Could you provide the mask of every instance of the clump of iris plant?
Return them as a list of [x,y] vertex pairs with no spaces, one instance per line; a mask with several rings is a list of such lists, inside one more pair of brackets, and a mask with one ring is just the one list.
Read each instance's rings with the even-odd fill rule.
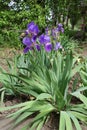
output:
[[46,51],[49,52],[53,50],[63,49],[62,48],[62,46],[59,41],[59,35],[61,31],[63,34],[64,30],[64,29],[61,23],[59,23],[57,27],[50,29],[48,27],[45,29],[45,33],[41,34],[40,36],[38,35],[40,32],[39,27],[38,29],[38,24],[37,26],[34,22],[30,22],[27,26],[27,28],[25,32],[25,36],[22,41],[22,42],[25,46],[24,51],[24,53],[26,53],[30,50],[33,50],[34,48],[38,51],[40,51],[42,46],[43,46]]

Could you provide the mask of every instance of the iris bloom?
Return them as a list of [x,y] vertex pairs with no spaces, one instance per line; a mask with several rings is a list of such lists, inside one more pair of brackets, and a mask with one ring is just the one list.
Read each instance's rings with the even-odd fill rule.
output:
[[52,44],[51,43],[47,43],[46,45],[45,43],[45,49],[48,53],[49,52],[52,50]]
[[64,29],[62,24],[60,23],[59,23],[57,28],[59,32],[60,32],[64,33]]
[[39,51],[41,50],[41,48],[39,44],[35,44],[36,49]]
[[29,23],[27,26],[27,30],[26,31],[34,35],[36,35],[40,32],[38,26],[33,22]]
[[24,50],[24,53],[27,53],[31,47],[32,43],[31,39],[28,37],[24,37],[22,42],[24,42],[22,43],[26,46]]
[[58,29],[57,28],[53,28],[51,32],[54,39],[55,38],[58,36]]
[[50,37],[47,35],[42,34],[39,38],[39,42],[42,44],[45,44],[50,42]]
[[54,45],[54,50],[62,49],[62,47],[60,43],[61,42],[57,42],[55,46]]
[[26,46],[24,50],[24,53],[26,53],[33,48],[31,47],[34,47],[34,44],[36,48],[39,52],[40,48],[40,46],[36,44],[37,36],[38,32],[39,34],[39,29],[37,25],[33,22],[29,23],[27,26],[27,31],[26,29],[25,33],[27,36],[23,38],[23,41],[22,41],[25,46]]
[[45,28],[45,34],[48,35],[49,33],[49,28],[47,28],[49,27]]
[[28,37],[24,37],[23,40],[23,44],[27,46],[31,46],[32,43],[30,38]]

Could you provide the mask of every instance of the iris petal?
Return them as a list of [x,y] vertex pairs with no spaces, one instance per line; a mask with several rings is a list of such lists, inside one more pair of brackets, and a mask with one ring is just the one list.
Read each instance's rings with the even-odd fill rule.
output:
[[61,44],[59,43],[61,42],[57,42],[54,48],[54,50],[57,50],[62,48]]
[[63,26],[60,22],[58,25],[58,28],[57,28],[59,32],[62,32],[63,34],[64,30]]
[[45,49],[48,53],[49,52],[52,50],[52,44],[51,43],[47,43],[46,45],[45,43]]
[[40,34],[39,41],[42,45],[43,43],[44,45],[44,34],[42,34],[41,36]]
[[37,50],[40,51],[41,49],[39,44],[37,44],[35,45]]
[[29,47],[25,47],[23,51],[25,53],[27,53],[28,52],[30,48]]
[[22,42],[23,42],[24,45],[29,46],[32,44],[32,43],[29,37],[24,37]]
[[34,21],[30,22],[27,26],[28,30],[31,26],[32,27],[36,24],[33,22]]
[[45,44],[50,42],[50,37],[47,35],[42,34],[41,36],[40,34],[39,41],[41,44]]
[[29,23],[27,26],[27,30],[28,28],[29,32],[33,34],[33,35],[37,35],[40,31],[37,25],[33,22]]

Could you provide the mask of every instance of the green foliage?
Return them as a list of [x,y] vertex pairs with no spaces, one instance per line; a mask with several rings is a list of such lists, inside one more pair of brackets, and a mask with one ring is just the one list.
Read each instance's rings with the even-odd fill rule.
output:
[[[18,86],[16,86],[18,83],[18,81],[15,77],[13,78],[10,76],[3,73],[8,73],[2,68],[0,68],[0,82],[4,85],[2,86],[3,88],[4,89],[0,88],[0,92],[3,93],[4,91],[4,95],[15,95],[16,94],[17,96],[17,91],[16,87]],[[11,61],[11,64],[7,59],[8,68],[9,72],[13,74],[17,75],[17,61],[15,57],[14,62],[14,63],[13,65]]]
[[[21,32],[20,28],[25,28],[25,26],[28,22],[33,21],[38,24],[41,29],[41,30],[48,25],[54,25],[58,23],[59,22],[63,23],[67,28],[68,24],[69,19],[70,20],[72,25],[76,25],[77,21],[83,16],[82,13],[86,8],[86,1],[84,0],[83,2],[75,0],[74,1],[72,0],[71,1],[67,0],[49,0],[42,1],[36,0],[32,1],[32,0],[21,1],[17,0],[13,2],[16,2],[11,6],[9,6],[10,1],[6,1],[0,0],[0,29],[1,27],[0,34],[0,45],[4,45],[5,43],[8,45],[15,46],[19,46],[18,44],[18,40],[14,39],[16,38],[13,39],[14,31],[15,29],[15,37],[17,37],[19,31],[20,32]],[[11,32],[11,35],[6,35],[6,33],[10,34]],[[81,3],[83,3],[83,8],[81,4]],[[14,42],[14,43],[12,42],[13,40]]]
[[[87,60],[84,60],[82,63],[82,67],[80,73],[81,78],[82,82],[82,85],[85,87],[87,87]],[[87,98],[87,91],[85,91],[84,94]]]
[[22,46],[20,43],[19,31],[18,33],[17,29],[14,28],[14,32],[13,30],[10,30],[8,31],[4,29],[0,35],[0,45],[3,47],[10,47],[21,48]]
[[36,23],[38,23],[38,24],[41,29],[45,27],[46,26],[45,17],[45,10],[38,4],[36,4],[30,5],[30,9],[25,9],[26,5],[27,4],[23,5],[25,7],[23,8],[22,6],[22,10],[19,11],[19,9],[17,10],[13,9],[9,9],[11,8],[7,5],[8,1],[7,3],[3,2],[2,1],[2,5],[5,6],[5,4],[8,9],[6,10],[5,8],[4,11],[2,7],[0,7],[1,12],[0,10],[0,29],[1,27],[0,34],[0,45],[6,46],[6,45],[19,47],[20,39],[18,37],[20,32],[21,33],[25,31],[20,29],[23,28],[25,28],[25,26],[28,22],[33,21]]
[[73,39],[74,38],[68,38],[70,37],[65,35],[67,34],[63,35],[60,37],[60,40],[63,47],[66,52],[72,50],[70,51],[77,53],[75,52],[77,48],[78,49],[79,48],[80,50],[79,46],[79,42],[78,41]]
[[[71,92],[68,91],[70,81],[75,74],[80,70],[81,66],[76,65],[77,58],[74,59],[71,52],[66,55],[59,53],[61,52],[56,52],[55,55],[49,53],[49,56],[44,54],[44,51],[43,53],[35,52],[36,53],[32,53],[34,58],[32,61],[32,57],[31,53],[25,55],[25,59],[23,60],[23,56],[18,59],[20,59],[18,65],[18,70],[17,72],[21,75],[18,75],[14,73],[4,73],[4,75],[10,76],[12,79],[17,78],[15,79],[21,81],[21,86],[19,83],[20,88],[19,90],[20,92],[24,92],[34,97],[34,100],[32,100],[13,106],[5,108],[0,108],[0,112],[1,111],[9,110],[15,108],[20,108],[19,110],[9,115],[8,117],[13,117],[15,120],[14,126],[19,124],[22,121],[33,114],[36,113],[34,118],[30,124],[26,126],[24,126],[25,129],[29,128],[29,130],[31,130],[35,128],[38,130],[40,130],[45,123],[50,119],[51,113],[55,112],[57,114],[57,118],[61,117],[60,118],[59,126],[59,130],[68,130],[73,129],[72,124],[74,124],[76,128],[76,130],[81,129],[79,122],[79,120],[85,123],[87,123],[87,109],[86,111],[87,103],[87,99],[86,97],[82,95],[82,91],[86,91],[87,87],[84,89],[80,88],[75,91],[75,87],[73,83]],[[72,105],[72,101],[73,97],[75,97],[82,101],[79,103],[75,104],[75,101]],[[29,62],[29,67],[26,62],[24,63],[23,61],[26,61]],[[20,62],[23,62],[21,65],[23,65],[24,66],[20,66]],[[29,76],[27,73],[25,72],[29,72]],[[47,61],[47,58],[49,62],[45,62]],[[42,56],[40,55],[43,54]]]
[[67,29],[65,31],[65,35],[69,36],[69,38],[74,38],[77,33],[77,30],[73,30]]
[[[8,69],[7,71],[2,68],[0,68],[0,82],[2,83],[2,87],[0,88],[0,92],[2,101],[3,103],[4,97],[4,96],[9,95],[13,95],[17,97],[18,95],[20,98],[21,94],[24,94],[25,96],[25,91],[27,96],[28,92],[27,94],[27,88],[24,88],[24,86],[20,81],[20,80],[15,77],[13,77],[9,75],[8,74],[8,73],[12,74],[16,76],[20,76],[20,74],[28,76],[30,76],[30,73],[27,68],[30,67],[30,64],[26,57],[22,55],[17,56],[17,54],[12,61],[7,60]],[[2,97],[3,94],[3,99]],[[22,92],[21,90],[22,88]]]
[[12,48],[12,46],[16,47],[20,47],[19,43],[20,45],[20,41],[18,37],[19,35],[19,28],[18,30],[19,26],[18,28],[17,23],[15,23],[16,17],[15,16],[15,12],[11,11],[7,12],[9,11],[1,11],[0,14],[1,18],[0,16],[0,29],[1,27],[0,34],[0,45],[5,46],[11,46]]

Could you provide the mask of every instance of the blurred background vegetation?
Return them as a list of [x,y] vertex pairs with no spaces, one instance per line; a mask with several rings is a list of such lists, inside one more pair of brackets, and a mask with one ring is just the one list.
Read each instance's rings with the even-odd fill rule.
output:
[[87,0],[0,0],[0,45],[3,46],[8,46],[12,47],[12,46],[16,47],[20,47],[21,46],[20,41],[20,35],[26,27],[27,23],[34,21],[39,27],[42,32],[44,32],[44,28],[47,26],[54,26],[58,24],[58,23],[62,23],[65,29],[65,34],[68,38],[72,38],[76,40],[76,39],[80,41],[86,41],[87,37]]

